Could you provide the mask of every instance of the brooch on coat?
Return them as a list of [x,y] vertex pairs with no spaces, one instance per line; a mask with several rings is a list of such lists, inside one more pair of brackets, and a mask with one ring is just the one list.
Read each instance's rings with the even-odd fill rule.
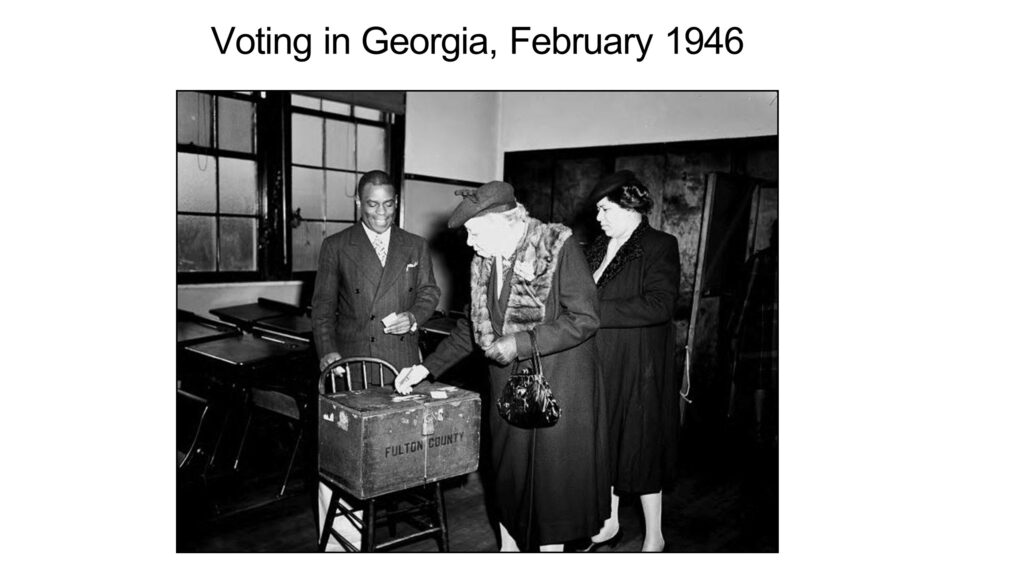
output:
[[536,276],[533,266],[524,261],[518,261],[513,266],[515,275],[522,278],[528,282],[532,282]]

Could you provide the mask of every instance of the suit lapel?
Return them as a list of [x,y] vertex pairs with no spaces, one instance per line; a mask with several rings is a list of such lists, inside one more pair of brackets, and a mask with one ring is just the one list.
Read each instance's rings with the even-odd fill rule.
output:
[[349,229],[353,231],[349,239],[349,249],[346,253],[354,262],[359,272],[376,291],[379,286],[381,266],[378,258],[360,222]]

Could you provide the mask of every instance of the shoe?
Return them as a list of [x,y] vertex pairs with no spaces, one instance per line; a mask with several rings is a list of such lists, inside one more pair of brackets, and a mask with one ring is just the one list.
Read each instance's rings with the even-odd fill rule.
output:
[[623,537],[623,531],[621,526],[616,535],[604,541],[597,543],[591,541],[589,545],[581,550],[583,552],[596,552],[601,548],[606,546],[612,549],[616,547]]

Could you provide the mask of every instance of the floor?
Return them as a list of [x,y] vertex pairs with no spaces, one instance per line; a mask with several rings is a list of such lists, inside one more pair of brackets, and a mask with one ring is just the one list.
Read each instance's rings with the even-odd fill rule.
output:
[[[271,421],[255,428],[237,472],[232,470],[229,462],[220,462],[209,475],[205,485],[178,477],[177,551],[186,552],[315,552],[317,539],[311,483],[307,477],[313,457],[308,449],[300,456],[298,468],[282,497],[277,496],[288,454],[287,441],[291,431]],[[686,465],[676,484],[664,494],[663,528],[668,552],[778,552],[778,442],[754,443],[724,430],[702,433],[685,430],[680,452]],[[454,552],[490,552],[498,550],[498,537],[487,511],[484,482],[478,472],[443,483],[450,534],[450,549]],[[643,541],[643,517],[638,498],[622,497],[619,515],[624,537],[615,549],[605,548],[600,552],[639,552]],[[434,540],[410,543],[395,551],[410,552],[429,552],[438,550]]]

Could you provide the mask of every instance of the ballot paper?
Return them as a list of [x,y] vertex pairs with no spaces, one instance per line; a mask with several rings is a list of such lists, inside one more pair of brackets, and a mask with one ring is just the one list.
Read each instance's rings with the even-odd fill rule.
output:
[[389,314],[381,320],[382,323],[385,328],[389,328],[398,321],[398,316],[395,312]]
[[443,391],[437,390],[433,390],[429,392],[432,399],[447,399],[448,397],[447,393]]
[[425,398],[425,396],[421,394],[411,394],[413,395],[401,396],[393,396],[390,401],[394,403],[397,402],[405,402]]

